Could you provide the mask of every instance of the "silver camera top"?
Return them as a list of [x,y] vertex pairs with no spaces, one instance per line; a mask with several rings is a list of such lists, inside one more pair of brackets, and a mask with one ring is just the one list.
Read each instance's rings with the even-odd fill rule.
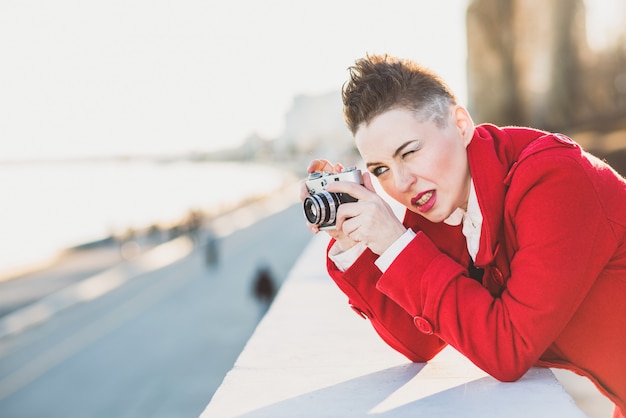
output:
[[307,181],[306,182],[306,186],[310,194],[314,194],[319,193],[322,189],[323,191],[329,182],[346,181],[359,184],[363,184],[361,171],[354,167],[343,169],[341,173],[316,172],[310,173]]

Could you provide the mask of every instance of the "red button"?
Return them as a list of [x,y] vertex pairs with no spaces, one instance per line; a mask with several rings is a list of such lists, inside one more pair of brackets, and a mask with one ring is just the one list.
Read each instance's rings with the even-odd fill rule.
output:
[[367,319],[367,316],[364,311],[354,305],[350,305],[351,309],[364,319]]
[[426,319],[420,316],[416,316],[413,318],[414,324],[422,333],[429,335],[433,334],[433,328],[429,321]]
[[492,278],[497,284],[502,285],[504,284],[504,278],[502,273],[497,267],[493,267],[491,271],[491,276]]

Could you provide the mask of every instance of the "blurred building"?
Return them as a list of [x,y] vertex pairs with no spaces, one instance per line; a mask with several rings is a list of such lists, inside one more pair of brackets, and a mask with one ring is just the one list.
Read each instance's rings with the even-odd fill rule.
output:
[[341,95],[339,91],[318,95],[299,95],[294,98],[292,106],[286,115],[284,132],[272,144],[275,157],[282,160],[295,158],[300,159],[323,158],[333,161],[341,161],[345,164],[353,164],[356,153],[352,137],[343,119]]
[[255,133],[251,134],[237,147],[196,155],[194,159],[203,160],[223,160],[269,162],[283,165],[303,174],[310,160],[316,158],[328,159],[333,162],[340,162],[346,166],[358,165],[359,157],[352,136],[343,119],[341,95],[339,91],[316,95],[299,95],[294,97],[292,105],[285,116],[285,130],[276,138],[264,138]]

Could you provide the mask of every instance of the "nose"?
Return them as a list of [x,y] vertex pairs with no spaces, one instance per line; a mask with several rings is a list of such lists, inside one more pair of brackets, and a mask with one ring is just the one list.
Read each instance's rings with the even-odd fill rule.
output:
[[405,168],[400,168],[397,172],[395,180],[396,189],[400,192],[405,192],[410,190],[412,185],[416,182],[416,177],[410,171]]

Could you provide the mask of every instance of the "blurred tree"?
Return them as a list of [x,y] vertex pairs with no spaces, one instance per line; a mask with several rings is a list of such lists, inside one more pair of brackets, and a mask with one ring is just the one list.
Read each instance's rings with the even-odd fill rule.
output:
[[471,0],[467,12],[468,66],[468,106],[477,122],[491,122],[502,125],[528,125],[554,131],[571,131],[574,127],[589,126],[596,128],[601,124],[612,124],[626,117],[626,50],[624,36],[604,50],[593,50],[588,46],[584,0]]

